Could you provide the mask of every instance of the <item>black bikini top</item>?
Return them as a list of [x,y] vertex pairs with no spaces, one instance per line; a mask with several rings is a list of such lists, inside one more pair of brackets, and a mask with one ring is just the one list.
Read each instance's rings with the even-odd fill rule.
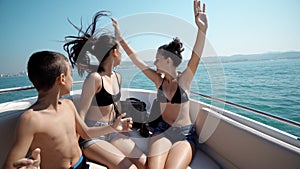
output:
[[177,104],[184,103],[190,100],[189,99],[189,98],[187,94],[179,85],[179,83],[177,89],[174,95],[171,100],[171,101],[164,95],[162,87],[163,85],[163,81],[164,83],[165,78],[164,78],[157,92],[157,100],[162,103],[169,103],[169,102],[173,104]]
[[91,105],[96,106],[107,106],[114,103],[115,102],[119,101],[121,96],[120,87],[119,81],[117,75],[116,76],[119,87],[119,92],[115,95],[113,95],[108,92],[107,91],[104,87],[103,78],[102,79],[102,86],[101,90],[97,93],[95,95],[92,101]]

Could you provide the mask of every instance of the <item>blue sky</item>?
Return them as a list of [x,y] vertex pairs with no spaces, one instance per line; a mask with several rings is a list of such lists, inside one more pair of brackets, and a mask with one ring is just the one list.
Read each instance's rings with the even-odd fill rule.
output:
[[[41,50],[53,50],[65,53],[62,48],[64,37],[68,35],[77,35],[76,31],[67,21],[67,17],[78,26],[80,22],[80,18],[82,18],[84,27],[91,22],[92,17],[98,10],[110,10],[114,18],[122,20],[127,17],[148,13],[153,13],[165,15],[169,15],[190,24],[186,27],[191,27],[195,28],[193,12],[193,0],[84,0],[30,0],[26,1],[8,0],[0,0],[0,13],[1,37],[0,46],[1,52],[0,73],[13,73],[25,70],[28,58],[33,52]],[[216,55],[223,56],[227,56],[237,54],[249,54],[270,52],[295,51],[300,51],[300,0],[287,0],[283,1],[275,0],[206,0],[207,8],[207,13],[209,21],[209,28],[207,34],[207,38]],[[170,35],[161,37],[157,36],[133,37],[130,38],[133,47],[143,50],[155,48],[170,41],[170,37],[178,35]],[[133,28],[137,29],[146,23],[150,22],[156,25],[160,25],[160,17],[155,20],[148,20],[132,22],[129,28]],[[128,26],[120,23],[121,29],[126,35],[126,28],[122,30],[122,27]],[[181,25],[180,30],[186,33],[185,27]],[[170,27],[165,29],[173,29],[174,25],[170,25]],[[195,35],[191,33],[190,36]]]

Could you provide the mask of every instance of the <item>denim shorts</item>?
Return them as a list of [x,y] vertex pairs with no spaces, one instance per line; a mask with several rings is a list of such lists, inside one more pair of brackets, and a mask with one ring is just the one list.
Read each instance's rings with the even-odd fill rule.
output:
[[[80,146],[84,149],[90,146],[98,141],[102,140],[110,142],[108,141],[110,141],[118,135],[118,132],[114,132],[112,133],[111,133],[97,137],[89,139],[85,139],[85,140],[81,138],[80,138],[79,142]],[[88,127],[89,127],[106,126],[111,124],[114,122],[103,122],[87,120],[87,118],[85,121]]]
[[164,121],[160,121],[154,131],[153,134],[160,135],[165,137],[171,141],[173,143],[177,142],[178,141],[182,141],[186,140],[187,141],[194,146],[196,146],[196,133],[194,125],[181,126],[177,127],[169,125],[169,124]]

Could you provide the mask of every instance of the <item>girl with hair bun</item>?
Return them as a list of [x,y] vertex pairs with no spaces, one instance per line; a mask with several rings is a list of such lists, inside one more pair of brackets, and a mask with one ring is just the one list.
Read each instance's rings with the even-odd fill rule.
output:
[[[114,122],[118,115],[118,111],[115,105],[120,105],[121,89],[121,75],[113,71],[115,67],[120,64],[122,56],[120,46],[115,37],[109,34],[96,31],[98,20],[102,17],[109,17],[110,13],[106,11],[99,11],[94,17],[92,22],[85,31],[71,23],[79,32],[77,36],[66,36],[67,41],[64,45],[64,50],[68,53],[69,59],[73,67],[76,66],[78,70],[79,75],[83,76],[84,72],[88,73],[82,88],[82,92],[78,107],[78,111],[80,115],[85,121],[87,125],[91,127],[96,126],[103,126],[110,125]],[[109,168],[128,168],[132,169],[141,168],[145,168],[147,157],[136,145],[131,139],[117,132],[95,138],[86,140],[80,139],[80,144],[84,153],[88,159],[98,163],[106,165]],[[100,65],[95,65],[91,64],[91,57],[96,58]]]
[[151,69],[127,43],[122,37],[120,33],[117,21],[113,19],[117,39],[119,40],[121,45],[134,64],[154,83],[157,89],[157,99],[160,103],[161,119],[155,129],[150,142],[150,148],[148,156],[148,169],[178,168],[185,169],[190,164],[195,148],[196,141],[194,136],[196,135],[194,125],[189,114],[189,98],[192,80],[195,74],[200,61],[204,46],[206,33],[208,25],[205,10],[205,3],[201,9],[199,0],[194,0],[194,7],[195,21],[198,28],[198,32],[191,57],[186,68],[182,73],[178,73],[177,66],[181,63],[182,57],[181,53],[184,50],[182,44],[178,38],[173,39],[169,44],[163,45],[158,48],[154,64],[158,70]]

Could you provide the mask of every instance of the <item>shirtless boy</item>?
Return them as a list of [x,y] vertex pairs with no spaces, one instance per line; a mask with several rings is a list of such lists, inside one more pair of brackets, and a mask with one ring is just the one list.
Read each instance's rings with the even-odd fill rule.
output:
[[86,126],[79,116],[72,101],[67,99],[61,99],[61,96],[69,93],[72,85],[72,79],[70,67],[67,58],[60,53],[48,51],[41,51],[33,54],[30,58],[27,66],[29,78],[38,92],[38,97],[36,102],[22,114],[17,125],[16,132],[16,138],[14,145],[9,154],[4,169],[10,169],[14,168],[13,163],[20,159],[24,158],[28,152],[40,148],[41,160],[41,168],[46,169],[51,169],[88,168],[85,162],[85,158],[78,144],[77,134],[86,139],[114,132],[128,132],[132,126],[132,121],[130,118],[122,119],[125,114],[120,115],[113,125],[90,128]]

